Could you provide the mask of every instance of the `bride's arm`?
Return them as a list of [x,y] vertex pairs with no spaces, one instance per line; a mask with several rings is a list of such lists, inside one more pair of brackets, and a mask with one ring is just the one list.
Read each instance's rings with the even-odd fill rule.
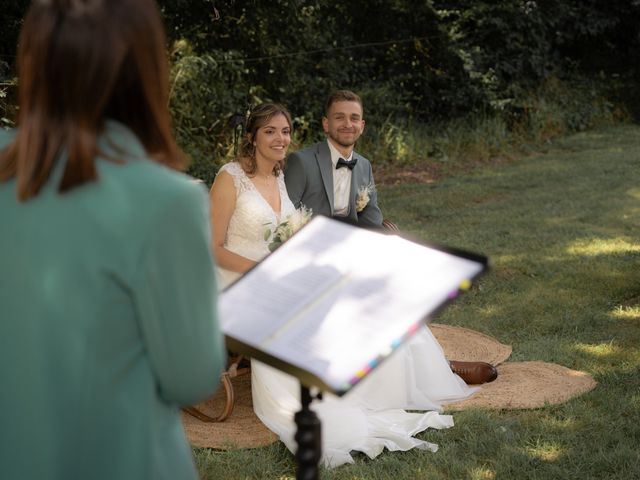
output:
[[216,177],[209,194],[210,213],[212,232],[212,250],[215,257],[217,265],[227,270],[243,273],[258,263],[247,258],[229,251],[224,247],[228,226],[236,205],[236,192],[232,177],[226,172],[222,171]]

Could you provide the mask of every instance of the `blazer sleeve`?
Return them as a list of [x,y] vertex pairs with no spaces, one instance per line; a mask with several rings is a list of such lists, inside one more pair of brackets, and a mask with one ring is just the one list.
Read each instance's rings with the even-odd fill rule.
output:
[[368,183],[374,187],[372,192],[370,195],[370,200],[364,209],[358,213],[358,224],[367,227],[382,227],[383,216],[377,202],[377,191],[374,180],[371,164],[367,163],[369,180]]
[[214,266],[210,246],[210,230],[206,192],[197,184],[181,184],[181,188],[161,211],[152,231],[148,232],[147,242],[142,252],[133,287],[143,339],[160,395],[168,403],[183,405],[194,404],[212,394],[218,387],[222,369],[226,360],[226,352],[218,322],[217,303],[217,289]]
[[304,162],[300,155],[296,152],[288,156],[285,166],[284,177],[288,195],[295,208],[300,208],[306,185],[306,172]]

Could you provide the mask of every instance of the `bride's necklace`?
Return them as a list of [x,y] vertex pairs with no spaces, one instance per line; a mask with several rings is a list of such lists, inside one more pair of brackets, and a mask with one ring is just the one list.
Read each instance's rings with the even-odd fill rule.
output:
[[267,175],[256,173],[253,178],[257,180],[262,184],[266,186],[271,186],[274,184],[276,177],[271,173],[267,174]]
[[277,177],[271,173],[266,175],[256,172],[252,178],[256,190],[269,205],[274,212],[278,212],[280,208],[279,193],[279,189],[277,185]]

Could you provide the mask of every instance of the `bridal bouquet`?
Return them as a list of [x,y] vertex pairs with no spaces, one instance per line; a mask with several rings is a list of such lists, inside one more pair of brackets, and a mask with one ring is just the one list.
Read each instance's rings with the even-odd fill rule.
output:
[[375,187],[370,182],[370,184],[363,186],[359,188],[356,197],[356,210],[358,213],[362,211],[366,207],[370,200],[370,196],[374,191]]
[[270,226],[265,230],[264,237],[264,241],[270,241],[268,248],[270,252],[274,251],[284,242],[294,234],[311,219],[312,213],[311,209],[302,206],[286,217],[283,221],[278,224],[273,231]]

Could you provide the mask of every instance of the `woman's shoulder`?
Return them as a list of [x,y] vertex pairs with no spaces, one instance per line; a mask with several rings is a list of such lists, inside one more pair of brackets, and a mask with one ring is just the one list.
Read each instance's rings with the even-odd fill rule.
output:
[[231,161],[223,165],[219,170],[219,172],[225,172],[233,177],[242,177],[246,176],[245,172],[239,162],[235,161]]
[[233,161],[226,164],[221,167],[218,173],[222,173],[223,172],[227,174],[232,178],[234,186],[236,190],[237,194],[239,194],[251,188],[251,182],[249,178],[246,174],[240,163],[236,161]]
[[[130,184],[132,191],[147,192],[157,191],[166,194],[192,189],[198,183],[196,179],[162,164],[154,160],[146,151],[138,137],[126,126],[114,121],[107,121],[105,130],[98,138],[98,147],[100,154],[96,164],[99,170],[99,177],[116,179],[124,185]],[[112,161],[116,159],[121,161]]]
[[141,159],[123,164],[116,164],[112,162],[101,162],[97,184],[85,203],[91,205],[95,211],[100,212],[95,221],[100,223],[102,232],[121,232],[127,236],[132,252],[142,252],[141,248],[154,236],[166,236],[168,231],[181,225],[205,222],[208,216],[208,198],[206,186],[201,182],[187,175],[150,160]]
[[144,161],[132,162],[122,170],[129,171],[122,176],[129,176],[131,181],[141,193],[146,192],[160,193],[164,196],[179,195],[189,195],[189,192],[198,191],[202,191],[206,193],[206,185],[200,180],[178,171],[172,169],[151,160]]
[[[201,203],[206,202],[207,196],[207,189],[203,182],[159,163],[145,156],[129,160],[123,163],[118,163],[101,158],[96,164],[98,171],[98,187],[95,192],[96,201],[103,201],[107,199],[117,199],[116,203],[111,200],[112,210],[121,207],[125,210],[135,206],[132,216],[144,211],[150,222],[155,215],[162,216],[164,211],[175,208],[179,204],[186,208],[189,204],[193,208],[200,208]],[[121,212],[125,217],[127,212]]]

